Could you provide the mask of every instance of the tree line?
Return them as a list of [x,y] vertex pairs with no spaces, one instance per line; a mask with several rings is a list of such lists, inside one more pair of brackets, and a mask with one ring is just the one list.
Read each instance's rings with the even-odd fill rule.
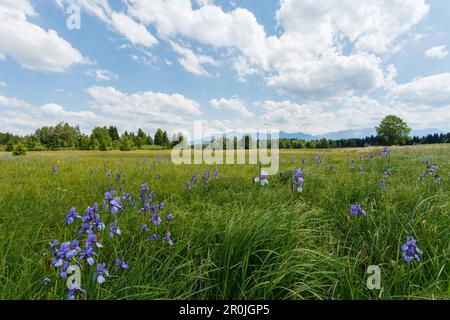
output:
[[28,150],[34,151],[53,150],[99,150],[103,151],[110,150],[117,150],[128,151],[136,149],[161,149],[170,148],[175,144],[185,139],[181,134],[175,135],[170,139],[166,131],[158,128],[153,136],[146,133],[140,128],[136,133],[126,131],[120,136],[117,127],[113,126],[106,127],[95,127],[90,134],[85,134],[81,132],[79,126],[72,127],[67,123],[60,123],[55,126],[47,126],[37,129],[34,134],[22,136],[16,135],[9,133],[0,133],[0,145],[2,150],[9,151],[13,151],[15,145],[21,144]]
[[[119,150],[124,151],[148,149],[169,149],[181,142],[185,139],[181,133],[175,134],[169,139],[167,132],[158,128],[153,137],[139,128],[136,133],[125,131],[121,136],[116,126],[95,127],[89,135],[81,132],[79,126],[72,127],[67,123],[60,123],[55,126],[47,126],[37,129],[34,134],[23,136],[14,135],[10,133],[0,133],[0,150],[12,151],[22,155],[28,150],[34,151],[51,150]],[[402,119],[392,115],[384,118],[376,128],[377,136],[361,138],[340,139],[336,140],[324,139],[307,141],[300,139],[289,139],[283,138],[278,140],[280,149],[311,149],[344,148],[391,145],[439,144],[450,142],[450,133],[432,134],[423,137],[409,136],[411,130]],[[259,148],[261,141],[253,141],[251,135],[244,135],[240,139],[223,137],[223,149],[249,148],[255,145]],[[270,140],[266,144],[270,149]]]

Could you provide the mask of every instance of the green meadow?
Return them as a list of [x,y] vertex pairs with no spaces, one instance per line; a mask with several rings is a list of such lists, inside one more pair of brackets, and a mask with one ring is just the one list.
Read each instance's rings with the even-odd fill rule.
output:
[[[66,280],[59,275],[59,270],[50,263],[53,253],[48,243],[54,240],[62,242],[78,239],[83,250],[85,235],[78,236],[82,220],[77,218],[71,226],[66,223],[66,215],[73,206],[82,217],[87,208],[98,202],[105,229],[96,233],[104,248],[96,248],[95,265],[89,266],[85,259],[72,258],[72,263],[79,265],[82,273],[81,286],[87,293],[75,295],[78,299],[332,299],[448,299],[450,295],[450,238],[449,145],[389,147],[390,156],[380,156],[381,148],[326,150],[281,150],[279,174],[268,177],[268,185],[262,186],[253,180],[260,172],[257,165],[174,165],[170,160],[170,152],[161,150],[124,152],[114,151],[103,152],[91,151],[30,152],[25,156],[14,157],[9,153],[0,153],[0,299],[67,299]],[[164,203],[161,227],[153,225],[147,214],[140,212],[140,187],[147,182],[150,191],[154,191],[154,203]],[[124,208],[114,215],[102,208],[105,191],[115,189],[116,197],[128,192],[139,203],[137,210],[121,199]],[[407,237],[413,237],[421,250],[420,261],[405,262],[401,249]],[[381,289],[369,289],[366,284],[369,276],[366,268],[375,264],[381,268]],[[292,175],[296,168],[303,168],[303,192],[292,189]],[[101,285],[94,279],[97,264],[104,262],[110,273]],[[172,246],[162,237],[148,240],[149,232],[171,229]],[[350,215],[350,206],[358,202],[368,215]],[[122,235],[108,236],[109,225],[116,219]],[[128,264],[128,269],[113,270],[118,256]],[[184,189],[194,172],[198,174],[198,183],[191,188]],[[425,164],[426,159],[439,168],[430,175]],[[211,175],[208,184],[202,185],[202,177],[207,169]],[[214,167],[219,170],[219,179],[214,178]],[[151,230],[147,232],[141,230],[145,222]],[[367,160],[370,152],[376,152],[372,161]],[[173,214],[173,219],[166,225],[168,214]],[[392,174],[384,179],[384,173],[390,169]],[[383,177],[387,188],[379,186]],[[313,158],[320,154],[320,164]],[[422,172],[427,173],[423,179],[418,178]]]

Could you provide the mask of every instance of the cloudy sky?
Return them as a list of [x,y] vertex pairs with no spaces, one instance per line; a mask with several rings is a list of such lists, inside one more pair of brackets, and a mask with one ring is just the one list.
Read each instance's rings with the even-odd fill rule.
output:
[[[121,131],[142,128],[152,134],[158,126],[170,131],[182,128],[190,130],[195,120],[204,120],[211,130],[258,128],[276,128],[283,131],[316,134],[342,130],[374,127],[385,115],[394,114],[404,118],[413,129],[436,128],[450,132],[450,1],[436,0],[234,0],[0,0],[0,132],[31,133],[38,127],[65,121],[78,125],[86,132],[98,125],[117,125]],[[77,21],[70,13],[76,13],[80,9],[80,29],[73,28]]]

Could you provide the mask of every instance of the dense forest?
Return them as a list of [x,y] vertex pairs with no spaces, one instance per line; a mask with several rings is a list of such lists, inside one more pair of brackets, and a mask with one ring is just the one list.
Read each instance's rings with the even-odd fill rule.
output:
[[[28,150],[33,151],[56,150],[120,150],[124,151],[148,149],[164,149],[171,148],[184,139],[183,135],[180,133],[169,138],[167,132],[158,128],[153,136],[146,133],[141,129],[138,129],[136,133],[125,131],[121,136],[116,126],[102,127],[97,127],[92,130],[91,134],[83,134],[78,126],[73,127],[66,123],[61,123],[55,126],[42,127],[36,130],[34,134],[23,136],[14,135],[10,133],[0,133],[0,150],[7,151],[12,151],[16,145],[21,144]],[[322,139],[309,141],[298,139],[279,139],[279,147],[282,149],[295,149],[310,148],[314,149],[360,147],[384,145],[386,144],[382,137],[376,136],[371,137],[333,140]],[[445,134],[435,134],[422,137],[411,137],[405,144],[411,145],[416,144],[431,144],[448,143],[450,140],[450,133]],[[239,140],[235,138],[222,142],[225,150],[227,143],[235,148],[239,145],[245,146],[247,150],[252,142],[250,136],[244,136]]]

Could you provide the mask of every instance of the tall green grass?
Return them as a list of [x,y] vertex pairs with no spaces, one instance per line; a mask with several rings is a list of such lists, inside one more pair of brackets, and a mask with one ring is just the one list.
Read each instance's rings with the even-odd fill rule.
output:
[[[172,248],[157,241],[146,241],[140,230],[140,217],[130,208],[117,216],[123,236],[109,240],[106,229],[102,237],[105,248],[100,251],[99,263],[105,261],[111,272],[116,257],[121,256],[131,268],[113,273],[102,286],[95,283],[92,268],[83,268],[82,287],[87,290],[86,299],[324,299],[327,295],[339,299],[449,299],[449,257],[450,245],[448,160],[450,155],[450,146],[392,147],[390,157],[379,157],[380,149],[312,150],[282,151],[281,156],[281,174],[269,177],[269,185],[264,188],[252,182],[258,171],[257,165],[219,165],[220,178],[207,186],[184,190],[184,184],[195,171],[201,176],[205,170],[213,170],[214,166],[193,165],[176,166],[172,164],[167,151],[115,152],[32,152],[22,158],[0,152],[0,299],[65,299],[67,294],[65,283],[49,264],[51,252],[47,243],[52,240],[67,241],[75,239],[80,222],[68,227],[64,221],[67,211],[73,206],[81,213],[95,202],[101,203],[107,186],[105,171],[121,172],[126,181],[125,190],[138,197],[140,184],[146,182],[175,217],[171,229],[175,244]],[[422,260],[408,265],[402,260],[400,248],[407,236],[413,236],[423,251]],[[304,191],[300,194],[293,191],[290,185],[290,172],[301,165],[301,157],[307,158],[304,167]],[[379,265],[382,270],[381,290],[369,290],[366,286],[368,265]],[[427,159],[438,165],[441,181],[437,182],[429,175],[421,182],[417,176],[426,169],[423,162]],[[367,212],[367,218],[350,216],[350,205],[359,202]],[[393,175],[386,179],[388,189],[382,190],[379,184],[387,168],[393,169]],[[366,160],[370,150],[378,154],[371,163]],[[315,154],[321,154],[323,161],[320,165],[312,159]],[[52,280],[49,286],[42,285],[45,276]],[[352,171],[348,160],[353,159],[357,166]],[[357,167],[360,162],[365,172],[359,173]],[[57,174],[52,176],[51,167],[57,167]],[[359,154],[365,154],[365,160],[359,161]]]

